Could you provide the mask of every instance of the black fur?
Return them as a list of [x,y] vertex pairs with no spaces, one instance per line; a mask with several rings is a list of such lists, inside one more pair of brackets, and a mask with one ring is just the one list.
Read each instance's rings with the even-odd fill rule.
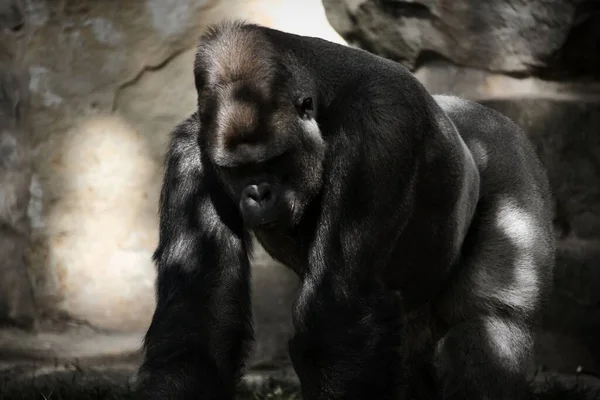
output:
[[198,95],[198,111],[175,129],[168,154],[161,199],[159,244],[155,254],[158,271],[156,312],[145,339],[145,358],[138,375],[138,393],[145,399],[232,399],[252,340],[249,276],[249,225],[240,211],[240,193],[250,184],[266,181],[280,192],[279,219],[251,229],[268,252],[301,275],[302,287],[293,311],[295,333],[290,342],[290,354],[302,385],[303,399],[397,399],[431,395],[443,399],[516,399],[531,395],[524,374],[532,349],[532,331],[551,280],[554,252],[550,195],[546,175],[524,133],[507,118],[483,106],[453,97],[433,96],[402,66],[364,51],[249,24],[231,23],[214,27],[201,40],[194,70]]

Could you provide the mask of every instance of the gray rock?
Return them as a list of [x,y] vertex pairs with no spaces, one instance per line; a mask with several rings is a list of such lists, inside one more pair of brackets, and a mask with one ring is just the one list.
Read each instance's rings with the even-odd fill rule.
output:
[[0,323],[14,325],[28,329],[34,328],[36,314],[32,287],[26,268],[26,255],[30,230],[27,214],[31,173],[29,147],[29,132],[26,120],[28,113],[28,102],[27,75],[22,72],[22,61],[19,57],[21,50],[17,36],[23,25],[23,16],[16,2],[4,1],[0,3]]
[[[45,315],[68,317],[104,330],[134,332],[146,330],[154,309],[154,267],[150,258],[157,242],[157,211],[165,146],[170,130],[194,109],[196,102],[192,71],[194,50],[199,36],[207,26],[224,18],[238,18],[342,42],[327,22],[320,0],[307,0],[301,3],[270,0],[155,0],[128,2],[126,6],[92,0],[63,2],[37,0],[25,2],[24,16],[28,29],[23,57],[27,60],[30,76],[32,144],[34,150],[29,219],[32,231],[27,260],[36,298]],[[300,11],[303,15],[290,23],[286,17]],[[256,275],[277,280],[278,272]]]
[[598,340],[600,334],[600,240],[586,241],[574,238],[559,241],[557,251],[557,262],[554,280],[554,291],[545,311],[542,327],[537,344],[537,361],[548,369],[565,372],[573,372],[580,366],[585,371],[600,375],[600,344]]
[[24,11],[21,2],[17,0],[2,0],[0,3],[0,30],[5,31],[1,34],[7,35],[7,31],[14,33],[19,31],[23,28],[24,24]]
[[[0,331],[0,353],[21,357],[95,357],[136,352],[155,308],[155,269],[150,258],[157,242],[158,195],[160,190],[165,144],[173,127],[194,110],[196,103],[192,66],[197,39],[207,26],[226,18],[239,18],[284,30],[344,42],[328,23],[320,0],[287,1],[273,0],[150,0],[126,2],[29,0],[0,0],[0,55],[7,54],[8,64],[0,63],[0,311],[16,317],[27,310],[27,265],[40,318],[37,334]],[[298,279],[287,269],[270,260],[259,247],[253,266],[253,292],[256,341],[250,365],[272,367],[286,361],[291,311]],[[12,68],[15,58],[25,63],[11,71],[24,71],[27,76],[19,80],[29,98],[26,154],[20,140],[24,137],[1,112],[13,113],[16,98],[11,87],[7,103],[2,96],[13,78],[3,73],[5,64]],[[69,329],[56,333],[54,326],[67,320],[102,332],[82,338]]]
[[593,102],[600,102],[600,81],[560,81],[546,80],[534,76],[522,77],[510,76],[505,74],[469,67],[458,66],[446,61],[431,61],[415,69],[414,73],[418,80],[432,93],[448,93],[474,100],[511,99],[519,98],[561,100]]
[[383,56],[399,61],[412,68],[433,58],[449,60],[456,64],[489,70],[523,74],[531,73],[560,75],[564,72],[580,75],[598,75],[600,60],[598,41],[600,37],[598,4],[593,1],[549,0],[509,0],[505,1],[483,0],[456,0],[451,2],[440,0],[324,0],[325,7],[332,26],[349,41]]

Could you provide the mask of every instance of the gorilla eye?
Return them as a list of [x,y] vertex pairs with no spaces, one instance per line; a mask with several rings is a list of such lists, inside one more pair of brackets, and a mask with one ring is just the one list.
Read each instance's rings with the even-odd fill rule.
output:
[[310,97],[308,97],[303,99],[300,108],[299,113],[301,117],[308,117],[309,115],[313,110],[313,99]]

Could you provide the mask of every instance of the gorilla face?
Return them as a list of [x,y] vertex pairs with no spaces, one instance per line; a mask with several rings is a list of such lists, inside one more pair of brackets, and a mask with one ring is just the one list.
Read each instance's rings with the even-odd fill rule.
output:
[[290,96],[288,90],[275,94],[265,95],[266,87],[240,81],[218,87],[207,98],[206,113],[201,113],[208,135],[208,153],[220,181],[239,208],[245,226],[249,229],[276,227],[288,227],[299,222],[309,202],[320,190],[323,159],[325,154],[325,145],[315,118],[315,100],[313,95]]

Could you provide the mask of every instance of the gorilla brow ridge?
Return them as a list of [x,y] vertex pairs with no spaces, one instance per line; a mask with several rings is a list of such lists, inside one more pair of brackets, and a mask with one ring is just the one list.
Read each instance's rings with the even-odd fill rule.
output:
[[258,26],[241,21],[227,21],[210,27],[200,39],[194,63],[195,75],[204,74],[204,84],[209,87],[220,86],[239,81],[248,81],[258,86],[269,85],[275,78],[277,74],[277,54],[268,39],[260,33]]
[[[222,148],[235,149],[237,145],[246,143],[257,144],[266,140],[276,140],[272,136],[273,129],[268,129],[266,125],[277,124],[280,118],[265,119],[260,116],[268,113],[266,109],[282,108],[281,97],[285,95],[292,72],[288,68],[286,54],[280,54],[260,26],[237,20],[230,20],[211,26],[201,38],[197,50],[194,68],[199,96],[206,102],[213,102],[212,116],[220,133],[213,135],[217,138],[216,155],[223,162]],[[285,142],[270,148],[285,148]],[[281,150],[273,153],[281,154]]]

